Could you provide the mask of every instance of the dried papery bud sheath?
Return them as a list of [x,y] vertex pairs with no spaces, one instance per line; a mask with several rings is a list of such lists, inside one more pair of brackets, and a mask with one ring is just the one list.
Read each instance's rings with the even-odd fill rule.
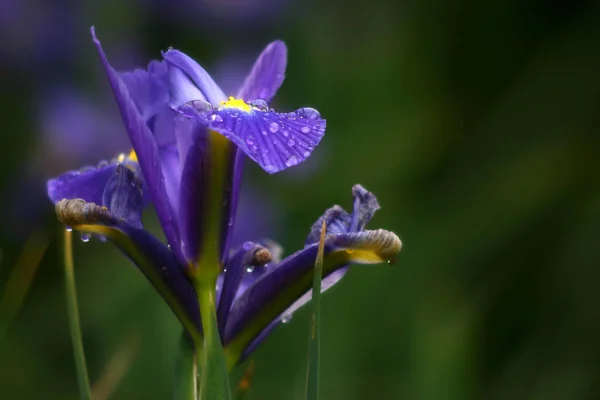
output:
[[352,261],[360,264],[361,258],[360,254],[355,254],[363,251],[369,262],[375,261],[378,257],[380,261],[387,261],[395,257],[402,250],[402,243],[399,237],[395,233],[381,229],[357,232],[345,234],[333,235],[328,238],[327,244],[339,249],[347,249],[347,251],[352,253]]
[[58,221],[67,226],[73,226],[87,224],[94,224],[98,223],[110,225],[116,222],[114,218],[106,207],[91,203],[86,202],[82,199],[63,199],[54,205]]
[[247,264],[254,266],[259,266],[264,265],[272,261],[272,256],[270,251],[266,248],[261,246],[257,246],[254,251],[250,255],[249,260],[247,260]]

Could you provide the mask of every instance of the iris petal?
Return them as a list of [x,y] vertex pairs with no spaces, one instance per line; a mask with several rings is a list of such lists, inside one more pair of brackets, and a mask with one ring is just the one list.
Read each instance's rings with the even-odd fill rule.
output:
[[211,129],[220,133],[236,144],[250,158],[261,166],[267,173],[275,173],[298,164],[307,159],[325,134],[326,122],[315,109],[302,108],[290,113],[278,113],[250,108],[250,110],[233,107],[223,106],[212,111],[198,110],[191,106],[186,104],[179,109],[180,113],[185,116],[194,118],[204,123]]
[[135,263],[150,282],[166,301],[193,338],[201,334],[201,327],[198,302],[195,291],[191,283],[184,274],[174,254],[160,241],[145,230],[134,227],[130,223],[111,214],[107,208],[80,199],[60,200],[56,207],[57,218],[60,222],[82,232],[91,233],[105,237],[112,242]]
[[167,71],[167,65],[153,60],[149,65],[147,70],[138,69],[128,72],[119,73],[120,78],[126,86],[142,117],[147,121],[161,110],[169,100],[169,91],[164,81]]
[[79,170],[66,172],[55,178],[49,180],[47,184],[47,191],[50,199],[54,204],[65,198],[69,199],[74,198],[81,198],[89,202],[102,203],[102,196],[106,185],[109,180],[115,174],[117,165],[116,163],[103,163],[96,167],[92,167]]
[[285,43],[281,41],[274,41],[265,48],[256,61],[250,73],[246,78],[238,93],[238,97],[247,101],[259,99],[269,102],[275,94],[283,82],[287,63],[287,49]]
[[158,147],[155,138],[137,108],[126,86],[114,69],[110,65],[103,51],[100,41],[96,38],[94,28],[91,28],[91,34],[111,86],[125,126],[129,135],[130,140],[137,155],[141,169],[151,197],[166,237],[173,250],[183,263],[184,258],[181,253],[180,244],[180,238],[175,216],[175,211],[171,208],[164,183],[164,179]]
[[[206,100],[213,104],[217,104],[227,98],[220,88],[211,77],[198,63],[188,56],[180,51],[171,49],[163,53],[163,57],[171,64],[179,69],[186,74],[201,92]],[[199,99],[199,97],[193,97],[186,100],[187,101]]]

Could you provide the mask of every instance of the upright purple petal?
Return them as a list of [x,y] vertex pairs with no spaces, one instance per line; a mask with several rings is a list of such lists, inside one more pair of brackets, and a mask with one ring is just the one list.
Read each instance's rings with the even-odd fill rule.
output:
[[[169,50],[163,53],[163,57],[170,63],[188,75],[193,82],[202,93],[207,101],[215,105],[227,99],[225,95],[207,72],[197,63],[191,58],[185,54],[177,50]],[[188,98],[185,102],[199,99],[197,98]],[[177,105],[179,106],[184,103]]]
[[238,97],[246,101],[258,99],[262,99],[269,102],[276,93],[283,82],[287,63],[287,49],[285,43],[281,41],[274,41],[265,48],[256,61],[250,73],[246,78],[238,93]]
[[246,156],[238,147],[234,145],[231,150],[231,159],[229,163],[232,167],[232,173],[231,180],[228,180],[227,192],[224,197],[226,201],[222,224],[221,239],[221,260],[224,261],[228,253],[232,238],[235,222],[238,205],[242,183],[244,165]]
[[165,107],[169,100],[169,91],[164,81],[167,71],[167,65],[163,62],[153,61],[149,63],[148,70],[137,69],[133,71],[121,73],[119,75],[124,84],[125,84],[143,119],[147,121]]
[[[228,258],[227,263],[225,264],[223,281],[221,289],[217,312],[217,319],[220,332],[224,332],[227,319],[231,305],[236,296],[239,286],[246,271],[246,267],[251,264],[255,253],[265,248],[252,242],[245,242],[240,248],[236,250],[232,256]],[[271,260],[268,259],[263,264]]]
[[133,170],[121,164],[116,167],[116,172],[107,183],[104,191],[102,204],[108,208],[113,216],[119,219],[124,219],[136,228],[142,228],[141,214],[143,207],[143,198],[142,183]]
[[188,265],[194,265],[200,255],[200,244],[206,225],[208,200],[208,192],[210,173],[211,158],[209,133],[203,125],[195,122],[191,143],[186,156],[181,178],[179,212],[179,224],[181,231],[181,241],[182,251]]
[[91,33],[99,55],[112,89],[131,142],[138,158],[141,169],[166,237],[173,250],[181,261],[183,261],[180,246],[180,237],[174,213],[170,206],[165,187],[163,174],[157,145],[152,133],[141,116],[125,85],[116,72],[110,65],[95,34],[93,27]]

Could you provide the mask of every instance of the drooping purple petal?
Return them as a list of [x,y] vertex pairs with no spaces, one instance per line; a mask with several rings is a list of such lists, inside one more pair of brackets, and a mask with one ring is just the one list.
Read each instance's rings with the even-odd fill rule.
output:
[[[311,289],[318,244],[313,244],[288,257],[250,287],[236,299],[231,309],[223,337],[225,345],[245,329],[251,329],[246,334],[253,338],[257,337],[268,326],[270,322],[278,318],[303,295]],[[325,261],[323,275],[325,279],[348,263],[367,264],[381,263],[397,254],[401,248],[401,243],[398,237],[391,232],[381,230],[329,235],[325,240]],[[333,283],[340,279],[331,277]],[[327,257],[334,252],[336,257]]]
[[135,103],[143,119],[147,121],[167,105],[169,98],[169,91],[164,81],[167,71],[167,66],[165,62],[151,61],[148,66],[148,70],[137,69],[133,71],[120,73],[118,74],[125,85],[131,97]]
[[238,97],[246,101],[261,99],[269,102],[276,93],[283,82],[287,63],[287,49],[285,43],[281,41],[274,41],[267,46],[259,56],[254,65],[250,73],[246,78],[238,93]]
[[110,178],[115,174],[117,165],[116,163],[108,163],[104,162],[97,167],[84,168],[76,171],[70,171],[48,181],[47,186],[48,196],[54,204],[65,198],[69,199],[74,198],[81,198],[88,202],[93,202],[98,204],[102,204],[102,196],[106,185]]
[[185,260],[181,254],[179,233],[174,213],[170,206],[165,187],[163,174],[157,145],[152,133],[141,116],[125,85],[116,72],[110,65],[95,34],[93,26],[91,31],[94,42],[112,89],[131,142],[138,158],[141,169],[166,237],[173,250],[181,261]]
[[[365,245],[386,254],[393,254],[401,249],[401,243],[395,235],[380,230],[361,232],[379,207],[376,197],[361,186],[356,184],[352,189],[353,199],[353,213],[349,214],[339,206],[334,206],[327,210],[313,225],[307,238],[304,250],[296,253],[281,262],[269,267],[266,274],[246,287],[241,287],[230,314],[224,337],[225,341],[231,340],[252,318],[248,318],[249,312],[261,313],[260,307],[278,307],[278,312],[270,314],[273,319],[259,331],[255,331],[255,338],[249,342],[242,355],[242,359],[251,353],[256,347],[272,330],[281,321],[290,318],[292,313],[307,303],[312,298],[312,272],[318,246],[318,240],[323,222],[327,224],[326,254],[341,248],[350,249],[350,254],[357,250],[355,259],[349,259],[356,263],[372,263],[377,262],[376,258],[359,256],[361,246]],[[348,270],[348,265],[338,258],[335,265],[328,264],[324,271],[322,282],[322,292],[327,290],[341,280]],[[257,302],[261,305],[256,307]]]
[[[60,222],[77,230],[81,227],[84,231],[103,236],[114,244],[135,263],[158,292],[166,298],[167,302],[174,310],[176,315],[180,316],[174,307],[178,308],[184,312],[185,319],[189,320],[193,328],[201,333],[201,327],[199,307],[195,290],[189,279],[185,275],[175,255],[160,241],[147,231],[133,226],[125,220],[114,215],[106,208],[93,203],[86,202],[81,199],[70,199],[59,202],[56,206],[57,217]],[[180,320],[185,325],[187,321]]]
[[[177,50],[169,50],[163,53],[165,60],[185,73],[202,93],[207,101],[214,105],[216,105],[228,98],[225,95],[207,72],[197,63],[191,58],[185,54]],[[203,98],[197,97],[191,97],[175,107],[180,106],[186,102]],[[169,72],[171,75],[171,67]]]
[[213,110],[199,110],[191,105],[186,104],[179,109],[182,115],[196,119],[206,124],[211,129],[220,133],[236,144],[247,155],[261,166],[267,173],[275,173],[298,164],[305,160],[319,143],[325,132],[326,122],[317,111],[311,108],[302,108],[290,113],[277,113],[252,107],[247,104],[240,106],[231,106],[225,105]]

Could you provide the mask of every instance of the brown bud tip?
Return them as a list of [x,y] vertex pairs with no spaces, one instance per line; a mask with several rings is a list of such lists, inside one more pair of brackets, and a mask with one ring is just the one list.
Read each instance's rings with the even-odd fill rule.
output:
[[259,247],[261,248],[256,249],[252,257],[251,264],[257,266],[263,265],[268,263],[272,261],[272,256],[269,250],[263,247]]

